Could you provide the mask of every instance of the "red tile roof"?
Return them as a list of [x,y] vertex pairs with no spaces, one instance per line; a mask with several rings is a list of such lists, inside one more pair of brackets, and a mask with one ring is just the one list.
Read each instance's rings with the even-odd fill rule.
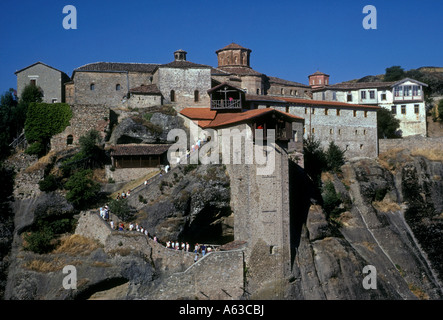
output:
[[368,105],[351,104],[342,102],[332,101],[317,100],[303,99],[293,98],[279,97],[278,99],[289,103],[290,104],[299,104],[303,105],[322,106],[340,107],[357,108],[363,108],[376,109],[380,109],[380,106]]
[[[242,112],[221,112],[213,111],[208,108],[184,108],[180,113],[185,116],[189,118],[195,122],[198,121],[198,125],[203,128],[214,128],[226,126],[231,125],[238,123],[246,122],[253,119],[269,113],[277,113],[282,115],[289,120],[296,121],[304,121],[304,119],[300,117],[284,112],[271,108],[255,109]],[[195,109],[199,109],[202,111],[199,112]]]

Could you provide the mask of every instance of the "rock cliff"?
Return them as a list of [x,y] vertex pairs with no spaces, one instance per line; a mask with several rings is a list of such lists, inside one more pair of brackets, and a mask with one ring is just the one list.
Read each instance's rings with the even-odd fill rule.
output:
[[[339,200],[338,209],[333,215],[323,211],[325,194],[313,188],[302,168],[290,163],[291,227],[291,245],[293,249],[292,276],[288,279],[279,279],[264,286],[254,286],[254,280],[263,276],[267,267],[261,258],[264,253],[258,246],[252,253],[247,265],[238,262],[242,254],[234,252],[230,257],[237,267],[210,276],[220,282],[222,274],[236,276],[220,291],[212,295],[204,290],[208,296],[224,298],[274,299],[276,290],[283,299],[441,299],[443,295],[441,280],[443,276],[443,264],[441,260],[443,193],[443,162],[429,160],[423,156],[412,156],[408,150],[402,150],[383,155],[378,159],[355,159],[345,164],[340,172],[323,175],[323,182],[332,184]],[[42,193],[34,198],[16,199],[12,207],[15,211],[15,227],[4,299],[74,299],[97,298],[128,299],[155,299],[154,291],[162,299],[194,298],[207,299],[194,288],[180,291],[178,286],[193,283],[197,268],[185,272],[193,263],[193,254],[168,249],[139,233],[113,231],[95,213],[83,212],[77,217],[79,221],[75,234],[66,234],[54,250],[47,254],[38,254],[23,250],[23,232],[33,225],[37,217],[45,216],[52,212],[70,212],[72,208],[59,195]],[[230,206],[229,177],[221,166],[180,166],[147,187],[130,195],[130,203],[137,211],[137,221],[162,240],[196,240],[228,242],[233,239],[233,218]],[[64,275],[62,270],[65,265],[76,265],[79,279],[78,290],[66,290],[61,285]],[[223,256],[214,256],[198,266],[212,265],[223,266]],[[364,280],[375,271],[376,289],[365,289]],[[372,266],[371,272],[364,271],[366,266]],[[238,292],[239,280],[244,291]]]

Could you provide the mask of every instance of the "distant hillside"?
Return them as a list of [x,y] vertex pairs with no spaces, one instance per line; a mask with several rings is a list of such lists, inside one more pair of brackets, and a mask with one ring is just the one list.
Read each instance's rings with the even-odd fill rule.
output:
[[[431,95],[443,95],[443,67],[426,66],[416,69],[412,69],[404,72],[404,77],[408,77],[422,82],[428,84],[429,87],[425,90],[426,94]],[[378,82],[384,80],[384,74],[380,74],[378,75],[368,75],[361,78],[348,81],[345,83],[368,82]]]

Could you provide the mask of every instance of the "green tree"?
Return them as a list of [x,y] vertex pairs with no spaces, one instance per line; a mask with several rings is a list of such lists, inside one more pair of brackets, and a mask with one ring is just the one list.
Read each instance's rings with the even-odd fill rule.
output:
[[100,185],[92,180],[92,170],[87,169],[85,170],[80,170],[72,174],[72,175],[67,181],[64,186],[68,191],[66,195],[66,199],[71,203],[78,209],[84,209],[90,206],[97,199],[97,195],[100,190]]
[[379,139],[387,139],[398,138],[402,136],[397,132],[400,126],[400,122],[388,109],[384,108],[380,108],[377,112],[377,125],[378,135]]
[[443,99],[441,99],[438,104],[437,106],[437,110],[438,116],[436,117],[438,122],[443,122]]
[[18,135],[21,129],[18,120],[16,119],[16,115],[15,108],[17,108],[17,97],[15,96],[14,89],[11,89],[0,96],[0,159],[7,157],[10,153],[10,149],[9,145],[14,137]]
[[133,218],[134,220],[134,214],[131,207],[129,206],[127,197],[123,199],[119,199],[119,200],[114,199],[109,203],[109,207],[110,211],[122,220],[127,222],[132,220]]
[[329,145],[325,155],[327,164],[327,170],[329,171],[338,172],[341,170],[341,166],[345,164],[345,157],[344,159],[345,150],[343,150],[332,141],[331,141]]
[[388,82],[389,81],[397,81],[402,79],[405,77],[405,73],[403,68],[400,67],[402,66],[391,66],[393,67],[386,68],[385,71],[384,81]]
[[318,187],[321,185],[321,174],[327,167],[327,162],[326,155],[322,147],[320,141],[315,139],[314,135],[310,135],[308,138],[304,140],[304,168],[307,173]]

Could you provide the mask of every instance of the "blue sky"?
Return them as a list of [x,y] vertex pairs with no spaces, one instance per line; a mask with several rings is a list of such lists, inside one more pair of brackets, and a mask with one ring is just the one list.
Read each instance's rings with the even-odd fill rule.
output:
[[[443,66],[443,0],[336,0],[305,1],[291,0],[286,1],[236,0],[138,0],[114,1],[48,0],[44,1],[0,0],[0,93],[17,86],[14,72],[37,61],[41,61],[65,72],[71,77],[73,69],[88,63],[100,61],[121,62],[167,63],[173,60],[173,52],[179,48],[188,51],[188,61],[217,66],[216,50],[234,42],[251,49],[251,67],[265,74],[307,84],[307,76],[318,70],[330,74],[330,82],[334,83],[382,73],[391,65],[399,65],[408,70],[424,66]],[[65,16],[62,12],[64,5],[74,5],[77,10],[77,30],[64,30],[62,23]],[[367,5],[374,5],[377,10],[377,30],[365,30],[361,24],[365,16],[362,9]]]

